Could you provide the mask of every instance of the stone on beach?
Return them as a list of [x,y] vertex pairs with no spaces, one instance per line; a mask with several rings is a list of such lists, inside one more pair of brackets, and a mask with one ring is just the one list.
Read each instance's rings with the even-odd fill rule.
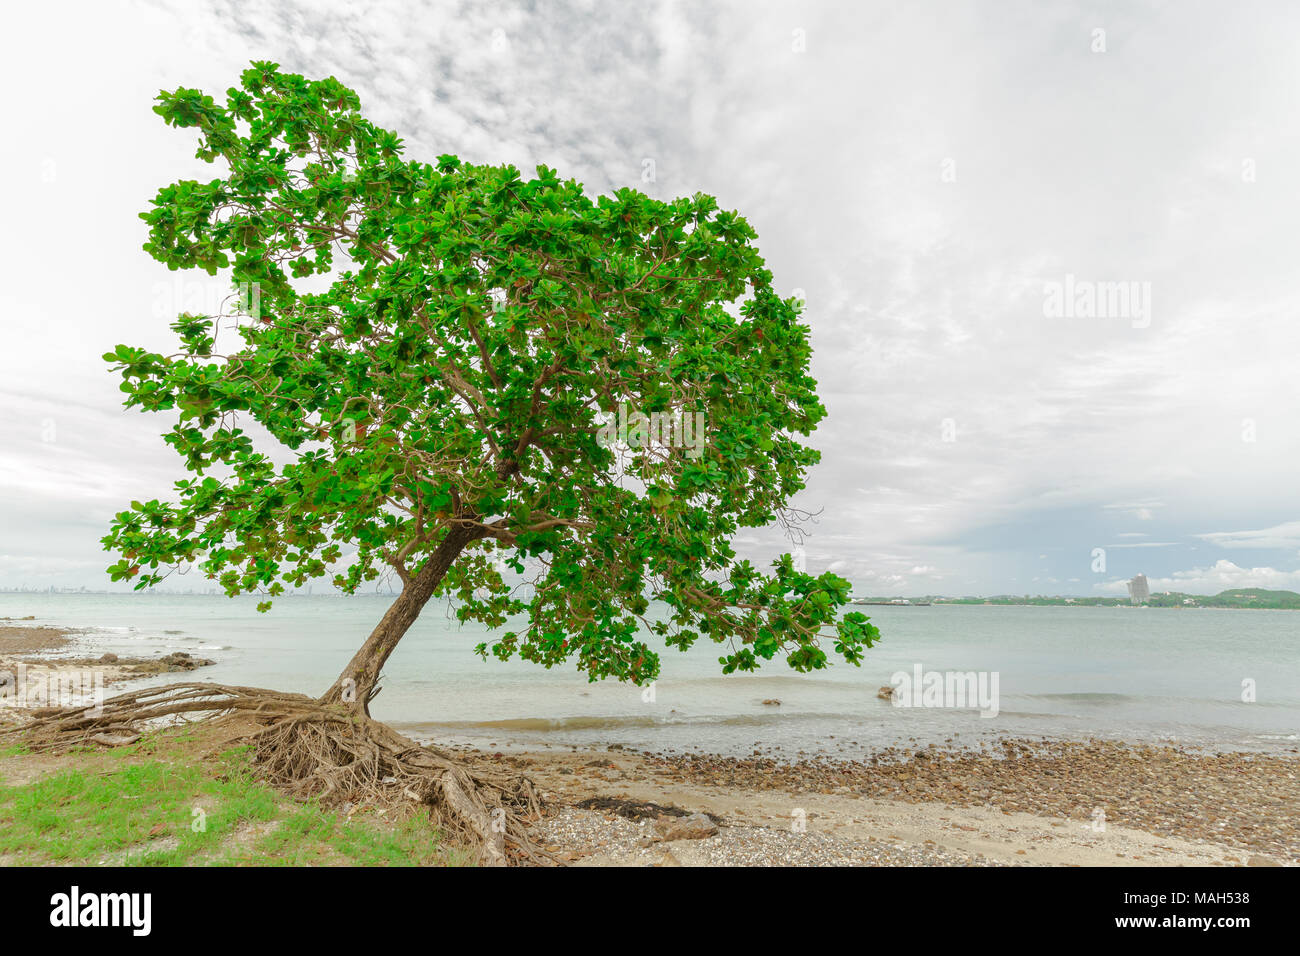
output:
[[672,842],[678,840],[687,840],[700,839],[715,835],[719,832],[719,827],[706,814],[697,812],[681,818],[661,818],[653,824],[662,842]]

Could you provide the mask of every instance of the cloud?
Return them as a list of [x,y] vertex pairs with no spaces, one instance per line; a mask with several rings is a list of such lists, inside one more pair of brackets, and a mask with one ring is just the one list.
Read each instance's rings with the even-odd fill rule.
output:
[[1155,515],[1155,511],[1163,506],[1163,502],[1153,501],[1115,504],[1104,505],[1106,511],[1114,511],[1141,521],[1152,521]]
[[1201,534],[1194,536],[1220,547],[1229,548],[1248,548],[1293,550],[1300,547],[1300,521],[1289,521],[1265,529],[1230,532],[1216,532]]
[[[1148,578],[1151,592],[1174,591],[1194,594],[1215,595],[1225,590],[1241,588],[1257,588],[1300,591],[1300,570],[1284,571],[1269,567],[1243,568],[1225,559],[1220,559],[1213,566],[1175,572],[1170,576]],[[1117,581],[1098,586],[1097,590],[1109,593],[1121,594],[1126,593],[1125,581]]]

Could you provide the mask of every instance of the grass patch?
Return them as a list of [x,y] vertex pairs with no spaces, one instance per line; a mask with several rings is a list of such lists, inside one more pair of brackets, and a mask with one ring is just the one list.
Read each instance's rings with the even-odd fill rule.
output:
[[[148,736],[135,744],[84,758],[70,754],[64,765],[29,782],[11,786],[0,783],[0,856],[7,865],[48,865],[55,864],[173,866],[196,865],[437,865],[462,863],[464,856],[444,847],[437,832],[423,818],[413,817],[391,823],[370,815],[351,819],[315,804],[290,801],[256,779],[246,748],[229,749],[208,760],[174,760],[169,751],[193,738],[177,734]],[[20,747],[0,753],[0,779],[4,774],[3,759],[21,757]]]

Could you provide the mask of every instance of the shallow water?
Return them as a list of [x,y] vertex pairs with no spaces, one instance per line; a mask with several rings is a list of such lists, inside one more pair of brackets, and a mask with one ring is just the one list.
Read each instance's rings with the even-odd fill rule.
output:
[[[864,608],[885,636],[860,669],[841,664],[817,675],[800,676],[775,662],[759,675],[721,676],[712,644],[663,654],[663,671],[652,692],[628,685],[589,682],[572,668],[549,670],[523,662],[480,661],[471,648],[491,636],[482,626],[458,624],[444,605],[431,605],[391,658],[373,713],[415,735],[500,749],[617,745],[652,750],[857,756],[882,746],[909,742],[969,744],[1001,736],[1095,737],[1175,742],[1196,748],[1290,750],[1300,747],[1300,612],[1197,609],[955,606]],[[194,674],[200,679],[318,693],[330,684],[391,601],[391,597],[283,597],[269,614],[257,614],[254,599],[171,595],[0,594],[0,617],[37,616],[33,623],[75,627],[91,651],[143,655],[180,649],[219,662]],[[928,671],[983,672],[998,679],[998,715],[984,718],[975,707],[893,707],[876,694],[899,670],[911,675],[916,664]],[[1244,680],[1255,681],[1256,702],[1241,701]]]

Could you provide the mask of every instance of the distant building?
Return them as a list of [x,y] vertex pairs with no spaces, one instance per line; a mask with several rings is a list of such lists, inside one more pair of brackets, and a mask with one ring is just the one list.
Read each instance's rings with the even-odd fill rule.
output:
[[1150,591],[1148,582],[1144,574],[1140,573],[1126,583],[1128,590],[1131,604],[1137,605],[1146,603],[1150,597]]

